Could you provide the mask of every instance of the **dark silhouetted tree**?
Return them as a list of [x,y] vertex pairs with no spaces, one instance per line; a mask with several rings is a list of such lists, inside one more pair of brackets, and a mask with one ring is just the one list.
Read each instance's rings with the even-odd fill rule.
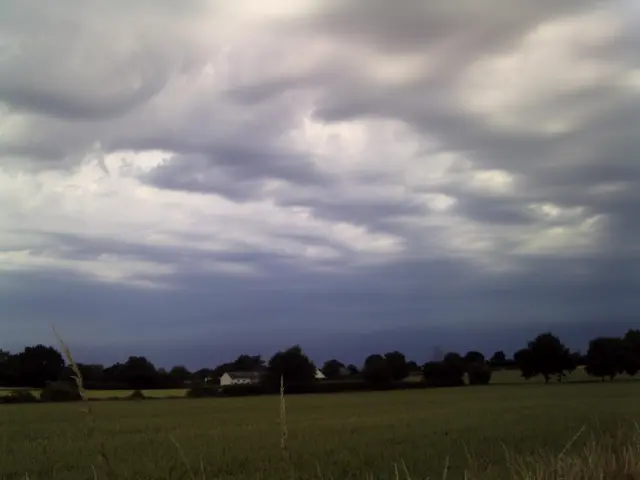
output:
[[625,354],[625,371],[628,375],[633,376],[637,374],[640,370],[640,330],[628,330],[623,339]]
[[527,348],[519,351],[514,355],[515,362],[522,373],[522,376],[527,379],[541,374],[547,383],[553,375],[557,375],[560,380],[564,374],[572,369],[572,360],[570,351],[562,343],[559,338],[550,333],[543,333],[530,342]]
[[363,377],[366,382],[372,385],[379,386],[390,384],[394,379],[392,370],[384,356],[377,354],[373,354],[366,358],[362,371]]
[[196,382],[203,383],[215,383],[214,371],[215,370],[211,369],[204,368],[197,371],[193,374],[193,377]]
[[464,385],[464,368],[461,372],[457,359],[453,357],[449,357],[449,360],[435,361],[427,362],[423,367],[423,374],[426,384],[435,387],[448,387]]
[[[450,373],[452,379],[454,379],[456,384],[459,377],[462,380],[467,369],[467,365],[463,357],[459,354],[455,352],[450,352],[444,355],[443,362],[447,369]],[[462,381],[464,383],[463,379]]]
[[9,368],[15,372],[17,380],[20,386],[31,386],[37,388],[43,388],[48,382],[57,381],[63,375],[65,368],[65,362],[62,356],[57,350],[52,347],[41,345],[25,348],[23,352],[9,358]]
[[236,360],[219,365],[213,371],[212,378],[214,379],[214,383],[218,383],[220,378],[224,373],[233,372],[264,372],[266,369],[265,363],[260,355],[253,356],[244,354],[239,356]]
[[398,381],[402,380],[409,375],[409,367],[407,363],[405,355],[398,351],[393,351],[385,354],[384,357],[391,371],[392,376],[393,380]]
[[612,380],[619,374],[625,372],[625,351],[623,339],[614,337],[599,337],[590,341],[587,356],[587,363],[585,369],[590,376],[600,377],[603,381],[607,377]]
[[490,383],[491,378],[492,374],[492,370],[490,366],[485,362],[473,362],[468,364],[467,369],[468,380],[470,385],[486,385]]
[[286,350],[277,352],[269,361],[265,381],[269,383],[272,387],[279,385],[281,376],[283,377],[285,387],[302,388],[306,387],[314,382],[315,378],[316,367],[306,354],[302,351],[301,347],[296,345]]
[[486,360],[485,361],[485,356],[481,353],[477,351],[469,351],[464,357],[465,362],[468,364],[477,363],[484,364]]
[[326,378],[331,380],[335,380],[339,379],[343,377],[345,372],[345,368],[344,364],[334,358],[324,363],[323,367],[320,369]]
[[11,378],[9,367],[9,360],[11,355],[8,351],[0,350],[0,386],[9,386]]
[[353,364],[349,364],[347,367],[347,371],[349,372],[349,375],[354,376],[359,374],[360,372],[360,371],[357,366]]
[[503,368],[507,363],[507,358],[505,352],[501,350],[502,351],[496,351],[492,356],[489,361],[489,362],[493,368]]
[[421,372],[421,369],[417,362],[413,361],[409,361],[408,363],[407,361],[407,367],[409,371],[410,374],[414,373],[418,373]]
[[120,372],[121,378],[128,387],[134,389],[141,389],[156,388],[158,385],[159,376],[155,367],[147,358],[139,356],[131,356],[122,366]]
[[252,355],[240,355],[232,364],[233,371],[242,372],[250,372],[262,370],[265,368],[265,362],[260,355],[250,356]]
[[99,364],[76,364],[82,376],[83,382],[88,388],[96,388],[96,386],[100,386],[99,384],[104,381],[104,366]]
[[122,388],[128,386],[123,374],[124,370],[124,364],[119,362],[104,369],[103,374],[103,378],[105,383],[109,385],[110,388]]
[[169,371],[168,375],[169,383],[173,386],[177,388],[181,388],[186,385],[187,382],[191,380],[192,376],[191,372],[184,366],[175,366]]

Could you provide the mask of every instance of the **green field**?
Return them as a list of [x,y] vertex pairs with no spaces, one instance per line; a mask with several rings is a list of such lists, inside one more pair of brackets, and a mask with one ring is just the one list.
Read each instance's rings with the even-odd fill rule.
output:
[[586,425],[584,432],[571,448],[581,450],[592,432],[613,432],[640,419],[640,382],[620,381],[610,383],[534,384],[324,395],[290,396],[286,398],[289,462],[283,460],[278,396],[216,399],[93,403],[95,427],[78,404],[7,405],[0,407],[0,479],[14,479],[82,479],[94,478],[93,467],[99,478],[107,478],[108,470],[98,456],[103,449],[116,472],[111,478],[159,479],[164,478],[289,479],[293,468],[296,478],[394,478],[394,465],[404,464],[414,479],[441,478],[447,457],[450,469],[448,478],[462,478],[462,471],[469,467],[469,456],[475,457],[475,468],[490,468],[490,475],[480,478],[494,478],[507,471],[506,445],[512,454],[527,454],[544,448],[557,455],[572,437]]

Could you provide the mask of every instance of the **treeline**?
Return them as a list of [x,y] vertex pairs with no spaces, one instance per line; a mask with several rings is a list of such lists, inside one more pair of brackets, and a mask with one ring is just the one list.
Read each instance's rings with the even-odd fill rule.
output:
[[[407,376],[421,381],[422,386],[448,386],[489,384],[493,371],[501,369],[518,369],[525,379],[540,376],[548,382],[554,379],[561,381],[579,367],[583,367],[589,375],[603,379],[612,379],[623,373],[634,377],[640,370],[640,330],[629,330],[623,337],[601,337],[592,339],[585,354],[570,351],[556,335],[545,333],[538,335],[510,358],[502,351],[495,352],[488,360],[480,351],[470,351],[463,355],[451,351],[421,365],[408,359],[399,351],[369,355],[361,367],[346,365],[336,359],[327,360],[320,369],[328,381],[318,382],[315,377],[316,367],[299,346],[278,352],[265,362],[261,356],[241,355],[235,360],[210,369],[205,368],[191,373],[185,366],[176,366],[168,370],[157,368],[143,356],[131,356],[124,362],[108,366],[89,364],[77,364],[86,389],[112,390],[121,389],[144,389],[211,388],[217,386],[222,375],[229,372],[261,372],[261,386],[266,390],[278,389],[282,377],[288,390],[299,391],[319,389],[338,390],[349,383],[353,389],[386,388],[407,384]],[[0,386],[42,388],[52,382],[72,382],[75,374],[58,350],[50,346],[36,345],[14,354],[0,350]],[[248,391],[257,386],[245,387]]]

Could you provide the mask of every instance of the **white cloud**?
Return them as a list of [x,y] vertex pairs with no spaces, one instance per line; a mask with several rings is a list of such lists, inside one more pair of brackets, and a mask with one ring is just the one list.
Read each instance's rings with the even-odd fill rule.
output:
[[614,84],[626,70],[626,66],[604,57],[584,55],[587,50],[612,45],[624,31],[625,24],[618,10],[612,8],[590,11],[582,15],[553,19],[536,26],[526,33],[512,50],[488,55],[472,63],[460,78],[457,87],[457,94],[461,105],[498,128],[555,135],[572,131],[591,107],[588,103],[568,106],[563,109],[550,108],[557,97],[564,94],[580,91],[592,85]]

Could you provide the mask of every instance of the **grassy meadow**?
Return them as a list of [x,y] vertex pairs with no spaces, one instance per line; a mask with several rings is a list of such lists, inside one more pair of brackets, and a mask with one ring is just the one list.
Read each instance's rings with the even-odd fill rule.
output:
[[464,478],[465,469],[471,478],[512,478],[517,457],[545,452],[551,458],[582,453],[592,437],[608,444],[619,434],[631,433],[640,417],[640,381],[627,381],[555,384],[516,384],[510,385],[505,376],[503,385],[463,388],[293,396],[286,397],[287,435],[283,452],[280,419],[280,399],[276,396],[217,399],[99,402],[91,403],[92,415],[82,412],[80,404],[3,405],[0,409],[0,479],[89,479],[94,478],[135,479],[249,479],[444,478]]

